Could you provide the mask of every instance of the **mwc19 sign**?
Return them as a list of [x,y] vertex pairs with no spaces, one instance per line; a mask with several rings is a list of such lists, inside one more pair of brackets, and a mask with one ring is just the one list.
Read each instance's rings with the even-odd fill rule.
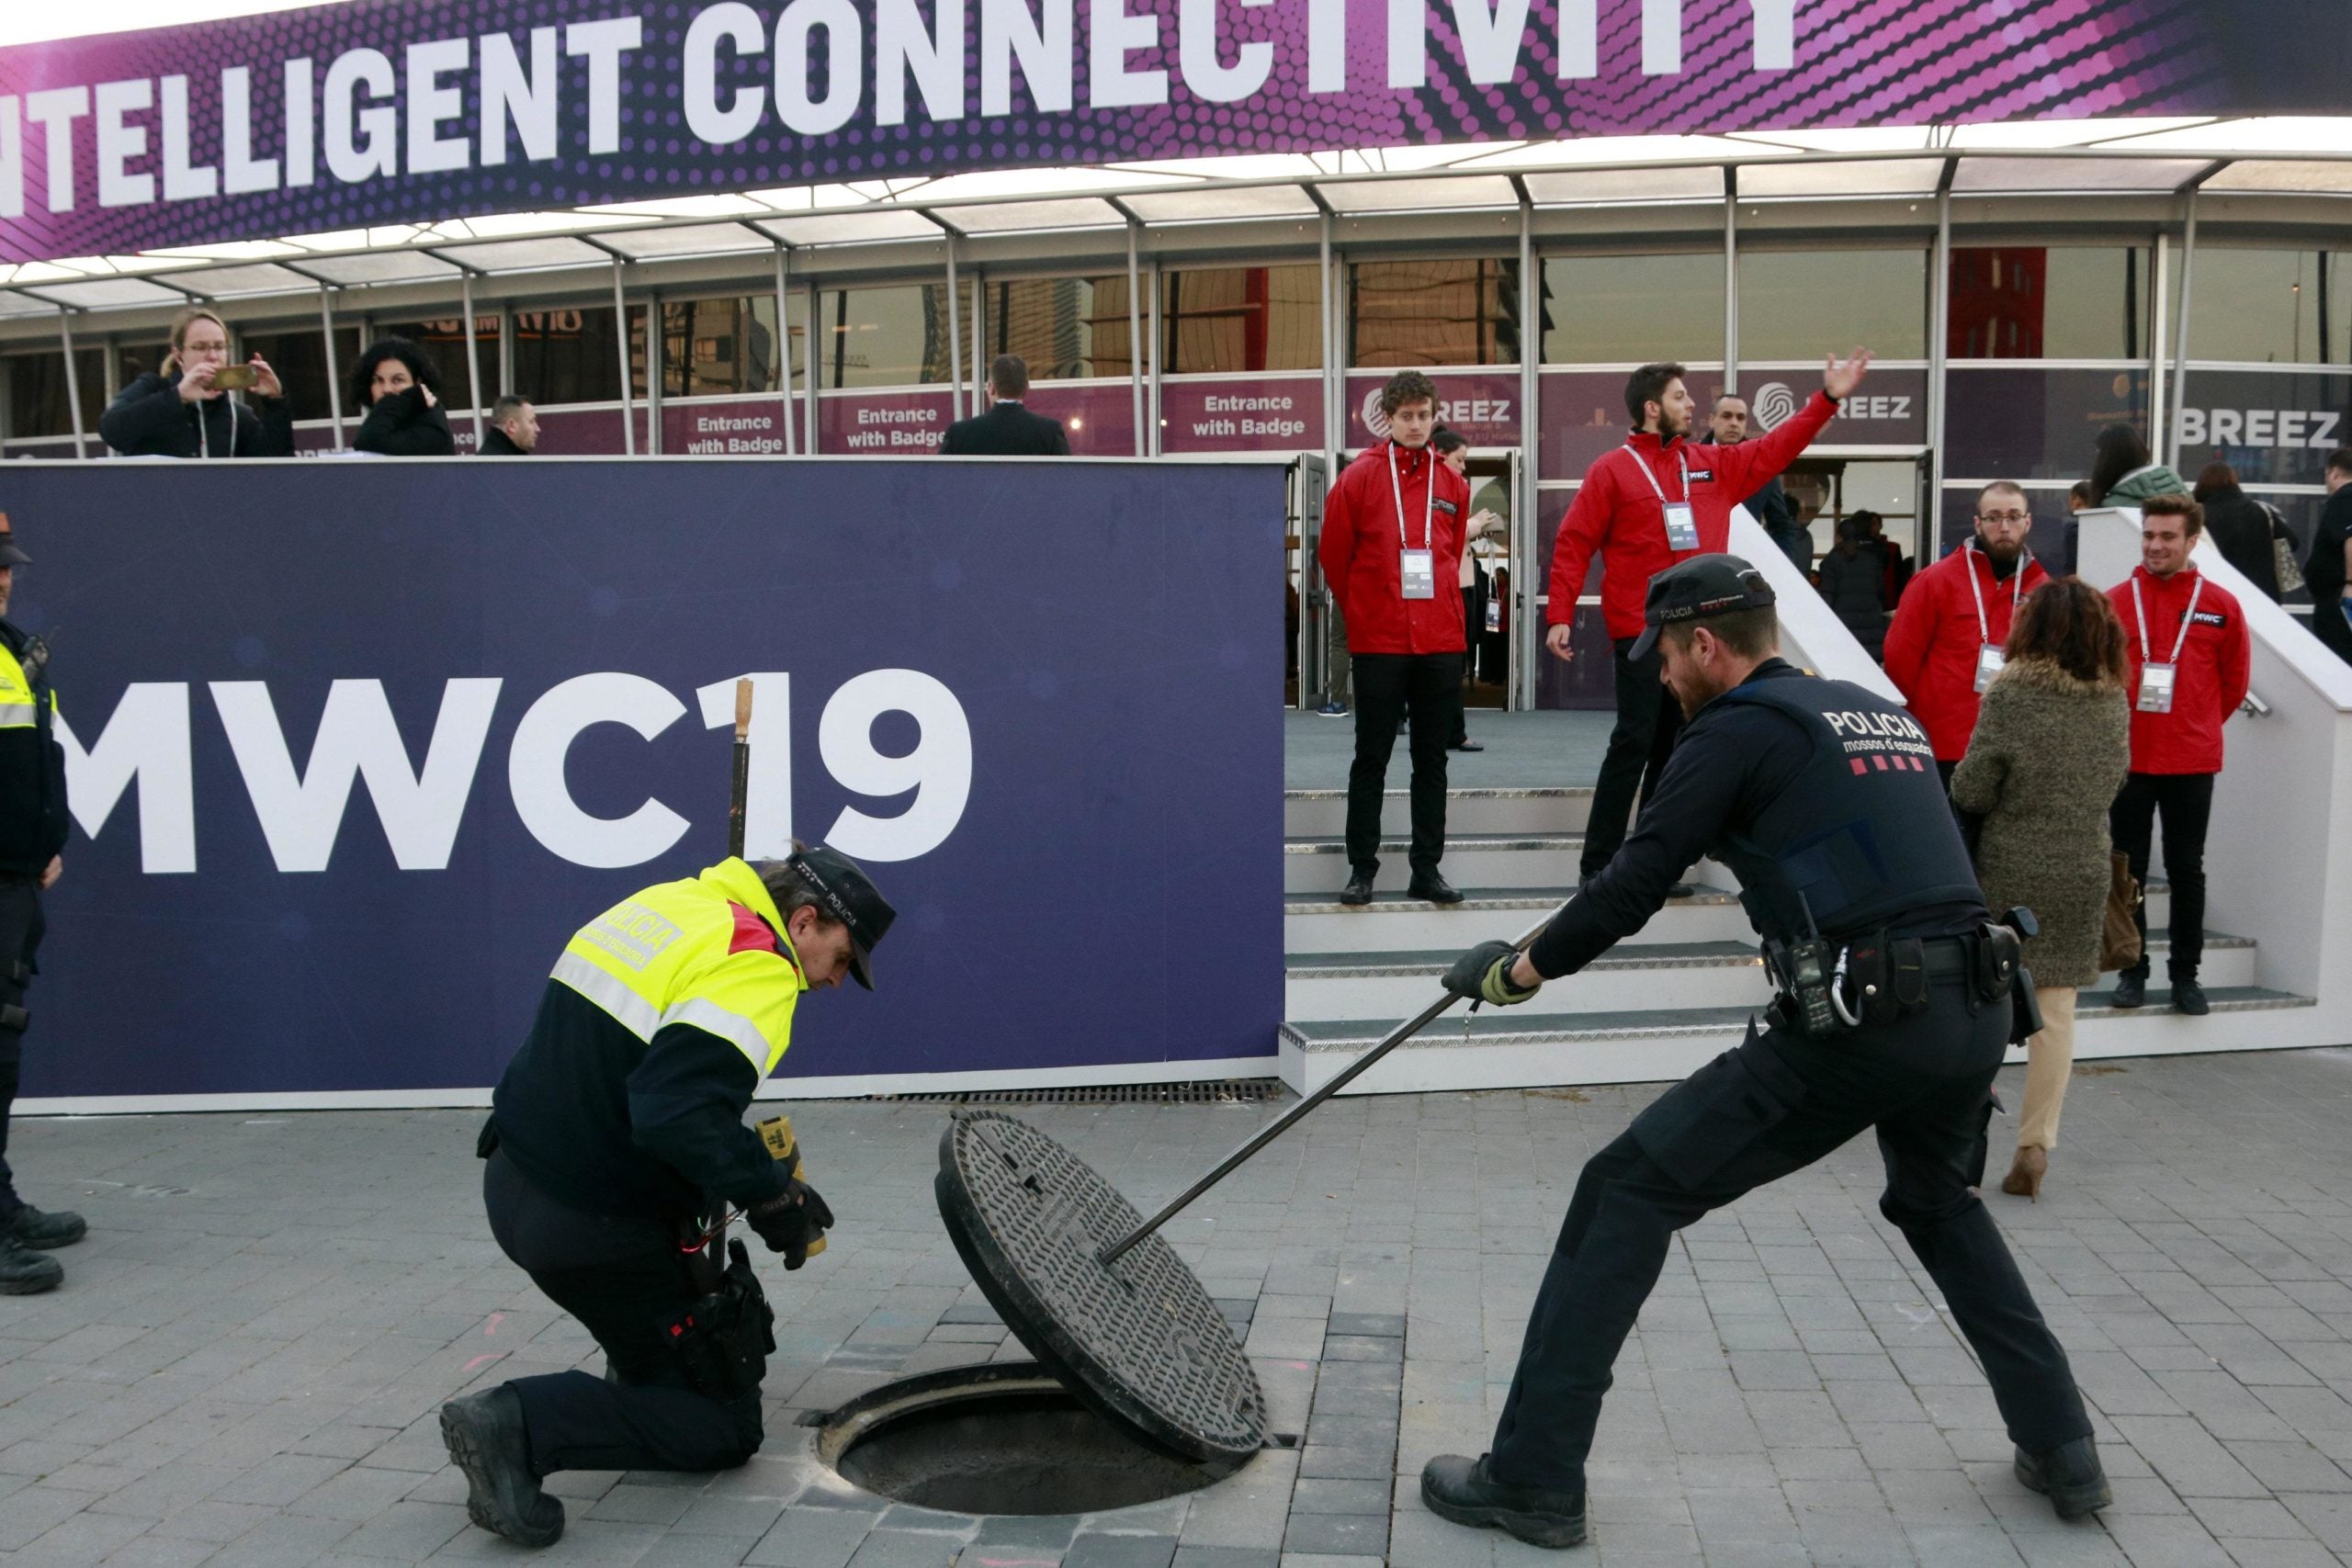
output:
[[1280,1026],[1283,468],[1278,462],[1188,465],[695,459],[8,465],[8,513],[36,566],[20,569],[10,618],[51,641],[74,822],[40,955],[40,1033],[60,1048],[28,1053],[24,1093],[41,1103],[184,1103],[187,1095],[406,1103],[480,1095],[523,1038],[555,953],[578,925],[647,884],[692,874],[725,854],[734,680],[754,681],[746,841],[754,857],[821,837],[862,862],[899,916],[876,959],[876,987],[805,1010],[781,1077],[863,1093],[959,1072],[998,1082],[1136,1081],[1264,1068]]
[[348,4],[0,50],[0,262],[32,261],[611,201],[1027,166],[1634,133],[1935,124],[2036,117],[2336,112],[2342,71],[2339,9],[2325,0],[443,0],[429,5]]

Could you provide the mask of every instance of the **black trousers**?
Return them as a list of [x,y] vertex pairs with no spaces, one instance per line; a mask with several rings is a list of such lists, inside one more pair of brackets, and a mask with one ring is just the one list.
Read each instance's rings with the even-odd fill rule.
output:
[[2340,596],[2330,595],[2327,599],[2315,601],[2311,626],[2322,643],[2347,662],[2352,662],[2352,622],[2347,622]]
[[2092,1431],[2064,1352],[2045,1325],[1993,1221],[1971,1189],[1981,1182],[1991,1082],[2001,1061],[2010,1012],[2006,1002],[1970,1009],[1970,993],[1958,982],[1938,982],[1926,1012],[1887,1028],[1850,1031],[1825,1043],[1774,1031],[1756,1033],[1664,1095],[1585,1166],[1541,1289],[1491,1450],[1494,1472],[1516,1485],[1577,1492],[1615,1359],[1662,1267],[1674,1232],[1757,1188],[1821,1159],[1866,1129],[1875,1128],[1888,1179],[1880,1206],[1932,1276],[1983,1365],[2013,1442],[2041,1452]]
[[[2216,774],[2154,774],[2131,773],[2110,808],[2110,829],[2114,848],[2125,853],[2133,876],[2145,886],[2156,817],[2162,813],[2162,840],[2170,897],[2168,974],[2173,980],[2195,979],[2201,961],[2206,889],[2203,858]],[[2144,942],[2141,960],[2125,973],[2145,980],[2152,968],[2144,945],[2147,926],[2143,902],[2133,912]]]
[[1634,638],[1617,639],[1613,651],[1616,717],[1595,788],[1580,862],[1580,874],[1588,879],[1606,865],[1623,844],[1634,816],[1635,798],[1654,790],[1683,722],[1679,705],[1661,682],[1662,655],[1655,646],[1646,659],[1636,661],[1626,657]]
[[494,1238],[542,1292],[586,1327],[605,1353],[613,1382],[577,1370],[510,1381],[523,1404],[533,1467],[540,1475],[571,1469],[709,1471],[739,1467],[757,1450],[764,1435],[757,1390],[724,1402],[696,1390],[671,1348],[664,1329],[698,1297],[682,1255],[666,1228],[650,1220],[589,1214],[560,1203],[534,1186],[499,1152],[484,1165],[484,1201]]
[[46,928],[35,878],[0,874],[0,1224],[11,1221],[24,1203],[15,1190],[12,1172],[6,1158],[10,1112],[19,1087],[26,1018],[24,1012],[34,957]]
[[1435,870],[1442,856],[1445,828],[1447,748],[1453,730],[1461,723],[1463,653],[1355,655],[1351,659],[1354,693],[1355,751],[1350,773],[1345,846],[1352,870],[1377,872],[1383,796],[1398,724],[1409,706],[1411,834],[1408,860],[1413,871]]

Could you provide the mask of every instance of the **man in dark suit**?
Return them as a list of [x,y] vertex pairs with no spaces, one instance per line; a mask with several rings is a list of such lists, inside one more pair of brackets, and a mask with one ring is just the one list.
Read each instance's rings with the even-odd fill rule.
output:
[[1026,364],[1019,355],[999,355],[990,367],[990,388],[996,402],[989,412],[951,424],[940,447],[943,455],[978,456],[1070,456],[1070,446],[1060,421],[1029,412],[1021,402],[1030,384]]

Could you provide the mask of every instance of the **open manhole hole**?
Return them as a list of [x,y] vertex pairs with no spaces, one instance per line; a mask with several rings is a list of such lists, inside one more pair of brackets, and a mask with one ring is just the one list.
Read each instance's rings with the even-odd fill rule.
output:
[[932,1509],[978,1515],[1056,1515],[1090,1513],[1145,1505],[1201,1489],[1238,1471],[1240,1461],[1203,1462],[1179,1458],[1144,1443],[1091,1410],[1048,1371],[1033,1362],[999,1362],[930,1372],[877,1388],[833,1411],[820,1423],[819,1457],[846,1479],[868,1492]]

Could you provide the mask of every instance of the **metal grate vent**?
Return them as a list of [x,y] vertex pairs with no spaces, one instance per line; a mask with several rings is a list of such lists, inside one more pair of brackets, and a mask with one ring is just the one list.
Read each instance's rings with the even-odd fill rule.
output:
[[1083,1086],[1023,1089],[922,1093],[869,1096],[871,1100],[912,1103],[1027,1105],[1152,1103],[1188,1104],[1216,1103],[1260,1103],[1278,1099],[1288,1092],[1279,1078],[1264,1077],[1224,1080],[1196,1080],[1155,1084]]

